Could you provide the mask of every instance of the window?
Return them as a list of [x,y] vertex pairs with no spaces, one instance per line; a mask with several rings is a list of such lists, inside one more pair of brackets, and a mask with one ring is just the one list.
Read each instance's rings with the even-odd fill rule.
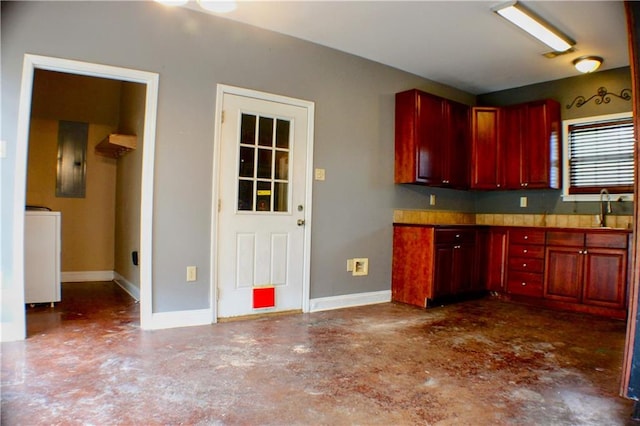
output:
[[563,188],[563,201],[583,201],[596,200],[601,188],[607,188],[611,193],[632,195],[634,182],[634,149],[635,143],[632,113],[622,113],[603,116],[568,120],[563,121],[565,153]]

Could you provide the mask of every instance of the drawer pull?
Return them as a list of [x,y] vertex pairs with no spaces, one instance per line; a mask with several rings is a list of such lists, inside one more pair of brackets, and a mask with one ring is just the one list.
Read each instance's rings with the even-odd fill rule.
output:
[[522,286],[526,286],[526,282],[522,282],[521,284]]
[[524,248],[523,253],[527,253],[528,251],[529,250],[525,249]]
[[527,234],[526,236],[525,234],[524,239],[527,240],[528,238]]
[[525,263],[524,262],[522,266],[525,268],[527,267],[527,264]]
[[455,237],[456,238],[460,238],[460,234],[456,234]]

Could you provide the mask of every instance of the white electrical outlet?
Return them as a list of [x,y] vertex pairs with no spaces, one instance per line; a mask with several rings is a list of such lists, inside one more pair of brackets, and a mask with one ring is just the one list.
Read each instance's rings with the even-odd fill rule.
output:
[[368,275],[368,258],[354,258],[353,261],[353,270],[352,275],[355,276],[364,276]]
[[325,179],[325,169],[320,168],[316,168],[315,171],[315,180],[322,181],[326,180]]
[[429,204],[432,206],[435,206],[436,204],[436,195],[434,194],[430,194]]
[[197,267],[195,266],[187,266],[186,281],[189,282],[193,282],[197,280]]
[[526,196],[522,196],[524,197],[520,197],[520,207],[525,208],[527,207],[528,200]]

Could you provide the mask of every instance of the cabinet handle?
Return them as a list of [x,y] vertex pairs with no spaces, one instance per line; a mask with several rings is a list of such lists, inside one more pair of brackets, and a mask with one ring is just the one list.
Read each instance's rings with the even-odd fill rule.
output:
[[458,249],[462,246],[459,245],[456,245],[455,244],[454,249]]
[[460,238],[460,234],[456,234],[455,237],[456,238]]
[[583,250],[579,250],[578,254],[579,253],[580,254],[584,254]]
[[498,184],[495,186],[499,187],[502,185]]
[[525,249],[524,248],[523,253],[527,253],[528,251],[529,250]]
[[526,282],[522,282],[521,284],[522,286],[526,286]]
[[524,262],[522,266],[526,268],[527,266],[526,262],[525,264]]
[[587,249],[586,251],[585,249],[583,252],[584,255],[587,255],[588,253]]
[[524,240],[528,240],[528,235],[525,235],[524,238]]

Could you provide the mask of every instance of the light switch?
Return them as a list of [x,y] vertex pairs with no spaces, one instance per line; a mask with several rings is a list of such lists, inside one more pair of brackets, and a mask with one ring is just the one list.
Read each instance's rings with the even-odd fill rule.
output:
[[197,270],[196,266],[188,266],[187,268],[186,281],[188,282],[192,282],[197,280]]
[[435,206],[436,204],[436,195],[434,194],[430,194],[430,199],[428,200],[430,200],[429,204],[432,206]]
[[325,169],[320,168],[316,168],[315,171],[315,180],[322,181],[326,180],[325,179]]
[[522,196],[524,197],[520,197],[520,207],[525,208],[527,207],[527,203],[528,201],[526,196]]

